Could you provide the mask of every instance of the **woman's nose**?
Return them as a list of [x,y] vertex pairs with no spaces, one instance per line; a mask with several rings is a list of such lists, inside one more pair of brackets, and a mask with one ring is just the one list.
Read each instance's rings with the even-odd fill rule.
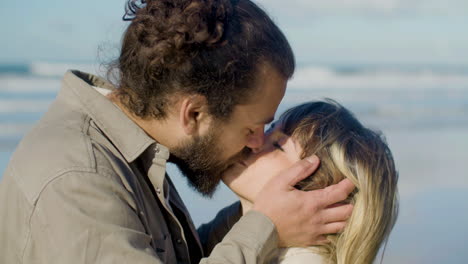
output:
[[252,135],[250,135],[247,143],[246,146],[251,149],[253,153],[256,153],[261,150],[262,147],[264,143],[264,128],[262,127],[257,129],[256,129]]

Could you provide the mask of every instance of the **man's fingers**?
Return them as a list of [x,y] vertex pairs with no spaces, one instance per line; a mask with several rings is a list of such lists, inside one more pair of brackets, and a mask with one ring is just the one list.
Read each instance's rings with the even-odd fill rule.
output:
[[353,209],[353,205],[351,204],[346,204],[344,205],[334,206],[332,207],[323,209],[322,218],[324,222],[324,223],[328,223],[346,221],[351,215]]
[[342,201],[346,199],[351,192],[355,189],[355,185],[348,179],[343,180],[337,184],[329,186],[324,189],[323,190],[326,195],[324,197],[324,206],[327,207],[331,205]]
[[318,237],[315,244],[313,245],[325,245],[329,243],[330,243],[330,242],[325,235],[322,235]]
[[328,234],[341,233],[344,229],[346,226],[346,222],[344,221],[340,222],[336,222],[330,223],[325,225],[322,231],[323,231],[324,234]]
[[318,168],[320,162],[317,156],[313,155],[295,163],[293,166],[288,169],[286,174],[281,180],[287,183],[288,186],[295,186],[296,184],[310,175]]

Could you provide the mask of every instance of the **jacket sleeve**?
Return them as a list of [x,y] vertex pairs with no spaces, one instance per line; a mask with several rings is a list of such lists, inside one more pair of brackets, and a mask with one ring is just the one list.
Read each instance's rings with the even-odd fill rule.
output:
[[268,217],[256,211],[250,211],[242,217],[240,219],[225,236],[221,242],[216,245],[209,256],[209,257],[202,259],[201,263],[205,264],[212,263],[267,263],[275,256],[278,242],[278,238],[275,226]]
[[131,194],[118,182],[112,178],[88,172],[70,172],[53,180],[45,187],[40,195],[29,223],[31,230],[28,247],[31,254],[36,256],[37,263],[59,264],[64,263],[100,263],[104,264],[125,263],[153,264],[162,263],[161,259],[151,246],[152,240],[151,236],[147,235],[140,220]]

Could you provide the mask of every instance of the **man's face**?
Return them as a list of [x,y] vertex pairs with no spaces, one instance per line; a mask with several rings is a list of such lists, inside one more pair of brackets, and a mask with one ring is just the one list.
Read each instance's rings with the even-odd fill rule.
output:
[[204,195],[208,196],[212,196],[221,179],[223,172],[231,166],[243,158],[253,149],[260,148],[263,144],[264,130],[264,126],[272,121],[278,106],[285,93],[287,80],[280,75],[278,72],[268,65],[264,65],[261,69],[252,96],[246,100],[247,103],[235,106],[230,118],[227,122],[214,121],[210,128],[205,135],[197,136],[182,143],[172,151],[171,161],[178,165],[183,174],[187,177],[191,186]]

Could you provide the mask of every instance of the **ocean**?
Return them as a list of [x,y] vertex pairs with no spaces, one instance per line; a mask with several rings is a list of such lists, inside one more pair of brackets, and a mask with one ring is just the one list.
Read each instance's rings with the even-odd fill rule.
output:
[[[399,187],[400,193],[400,215],[386,247],[383,263],[466,263],[468,253],[465,249],[468,239],[468,228],[464,223],[468,222],[468,175],[465,165],[468,161],[468,66],[432,65],[320,65],[303,63],[299,66],[294,78],[290,82],[285,96],[278,110],[278,114],[290,107],[305,101],[332,98],[350,109],[368,126],[383,132],[394,155],[400,175]],[[102,74],[102,69],[99,65],[85,64],[36,62],[25,64],[0,64],[0,178],[16,145],[22,137],[42,115],[56,95],[64,72],[70,68]],[[172,164],[168,169],[184,200],[191,202],[187,204],[196,225],[210,220],[219,209],[235,201],[235,196],[222,185],[211,200],[204,199],[190,189]]]

